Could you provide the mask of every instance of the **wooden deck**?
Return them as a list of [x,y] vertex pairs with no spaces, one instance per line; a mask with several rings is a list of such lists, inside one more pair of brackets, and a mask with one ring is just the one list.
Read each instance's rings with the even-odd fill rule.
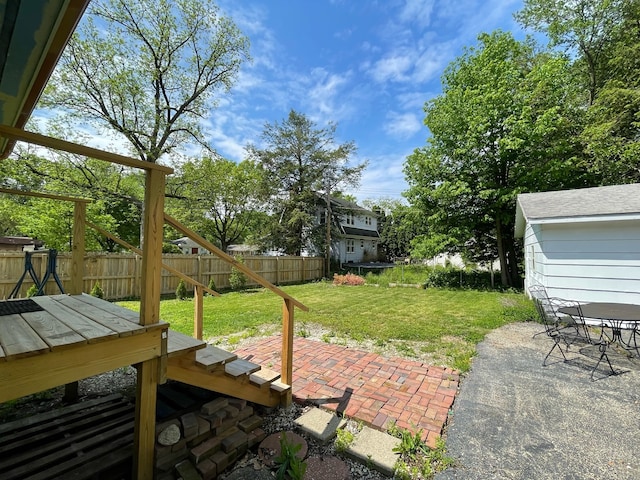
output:
[[[0,403],[118,368],[161,357],[167,353],[167,323],[140,325],[138,313],[88,295],[83,294],[34,297],[32,299],[42,310],[29,312],[0,315]],[[0,302],[0,307],[14,300]]]

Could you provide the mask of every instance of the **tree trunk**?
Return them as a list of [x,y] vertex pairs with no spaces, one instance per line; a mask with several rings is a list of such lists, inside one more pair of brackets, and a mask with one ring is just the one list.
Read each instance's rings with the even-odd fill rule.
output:
[[508,263],[507,254],[504,249],[503,238],[502,225],[500,220],[496,218],[496,239],[497,243],[498,257],[500,262],[501,278],[501,282],[504,287],[509,286]]

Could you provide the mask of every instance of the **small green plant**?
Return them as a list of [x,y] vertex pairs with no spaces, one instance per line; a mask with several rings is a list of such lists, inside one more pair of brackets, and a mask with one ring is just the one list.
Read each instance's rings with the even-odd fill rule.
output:
[[104,297],[104,293],[101,287],[99,282],[96,282],[91,290],[90,295],[98,298],[103,299]]
[[28,298],[32,297],[36,295],[38,291],[38,287],[34,284],[28,289],[26,293],[26,297]]
[[186,287],[184,280],[181,279],[178,284],[175,294],[177,299],[181,300],[185,300],[187,296],[187,292]]
[[335,336],[336,335],[332,332],[328,333],[323,333],[321,338],[323,342],[327,343],[331,343],[331,338]]
[[216,285],[215,281],[213,277],[211,277],[207,285],[210,290],[216,291]]
[[337,452],[341,453],[346,451],[353,442],[355,437],[353,433],[345,428],[337,430],[336,434],[335,447]]
[[302,322],[300,327],[297,332],[298,337],[307,338],[311,335],[309,330],[304,322]]
[[408,430],[404,429],[400,429],[400,436],[401,442],[398,446],[393,448],[393,451],[407,457],[412,460],[416,460],[417,456],[421,454],[426,454],[429,450],[427,445],[422,440],[422,430],[418,430],[414,435]]
[[298,457],[297,454],[303,445],[290,442],[285,433],[286,432],[282,432],[280,438],[280,443],[281,453],[273,460],[278,466],[276,473],[276,478],[279,480],[284,480],[288,479],[295,480],[302,480],[306,471],[306,462]]
[[[229,281],[230,285],[233,290],[239,290],[245,287],[246,281],[246,275],[237,268],[233,267],[229,276]],[[239,264],[244,264],[244,258],[241,256],[236,256],[235,259]]]

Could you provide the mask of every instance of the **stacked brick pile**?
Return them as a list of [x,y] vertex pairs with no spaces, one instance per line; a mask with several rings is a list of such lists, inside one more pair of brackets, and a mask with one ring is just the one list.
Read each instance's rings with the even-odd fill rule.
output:
[[186,480],[206,480],[213,479],[245,454],[248,449],[260,443],[266,436],[262,427],[262,418],[255,414],[253,407],[243,400],[232,398],[220,397],[203,405],[199,412],[191,412],[184,414],[178,418],[161,423],[156,428],[157,433],[155,451],[157,480],[172,480],[179,478]]

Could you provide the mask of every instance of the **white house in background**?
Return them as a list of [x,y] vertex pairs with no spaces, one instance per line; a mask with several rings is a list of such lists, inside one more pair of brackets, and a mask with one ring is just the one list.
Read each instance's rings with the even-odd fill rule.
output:
[[210,252],[204,248],[188,237],[182,237],[171,242],[179,247],[183,254],[209,254]]
[[[378,248],[380,236],[377,229],[377,214],[349,201],[332,197],[331,202],[332,213],[339,218],[339,235],[334,235],[332,239],[332,257],[341,263],[357,263],[378,261]],[[325,225],[325,204],[323,200],[318,203],[317,220],[320,225]]]
[[550,296],[586,302],[593,301],[618,302],[640,304],[640,184],[623,185],[560,191],[520,194],[517,199],[515,230],[516,237],[524,238],[525,276],[525,287],[535,284],[542,284],[547,288]]

